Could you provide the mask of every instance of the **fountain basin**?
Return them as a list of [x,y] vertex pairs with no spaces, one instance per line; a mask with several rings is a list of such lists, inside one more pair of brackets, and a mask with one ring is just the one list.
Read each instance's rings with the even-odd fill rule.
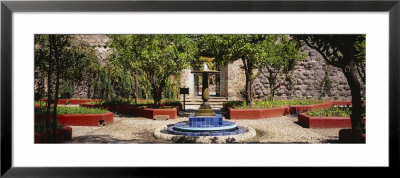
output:
[[235,123],[227,121],[223,121],[222,124],[222,126],[214,126],[206,127],[206,125],[200,125],[203,127],[194,127],[190,126],[188,122],[179,122],[174,125],[173,129],[180,131],[212,131],[225,130],[229,130],[234,129],[238,126]]
[[238,127],[234,122],[228,121],[223,121],[222,114],[216,114],[216,116],[190,116],[188,121],[179,122],[175,124],[168,126],[166,130],[168,134],[178,135],[191,136],[217,136],[236,135],[241,134],[248,131],[248,130],[242,127]]

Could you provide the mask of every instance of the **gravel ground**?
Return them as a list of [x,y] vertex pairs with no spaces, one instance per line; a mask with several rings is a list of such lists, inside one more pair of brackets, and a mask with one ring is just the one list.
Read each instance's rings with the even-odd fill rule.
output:
[[[116,114],[114,116],[114,123],[103,127],[76,126],[72,126],[72,140],[66,143],[86,143],[90,144],[97,143],[134,143],[138,144],[143,143],[174,143],[171,141],[157,139],[152,135],[155,129],[165,125],[173,124],[180,121],[187,121],[189,114],[194,112],[194,110],[187,110],[187,112],[181,112],[179,118],[167,120],[155,120],[137,117],[129,117]],[[253,138],[244,143],[310,143],[314,144],[319,143],[338,143],[338,131],[341,129],[314,129],[304,128],[297,124],[297,116],[284,116],[282,117],[271,118],[256,120],[231,120],[240,126],[248,126],[254,128],[257,135]]]

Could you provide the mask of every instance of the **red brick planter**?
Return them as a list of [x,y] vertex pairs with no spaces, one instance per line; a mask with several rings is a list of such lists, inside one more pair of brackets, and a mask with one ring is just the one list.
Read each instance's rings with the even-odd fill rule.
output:
[[[352,140],[352,129],[343,129],[339,130],[339,142],[344,143],[350,143],[354,142]],[[364,142],[365,144],[366,134],[361,135],[363,136]]]
[[[350,117],[313,117],[309,116],[304,113],[300,113],[298,116],[298,123],[304,127],[309,128],[351,128],[351,121]],[[366,124],[365,119],[363,119],[364,125]]]
[[[72,128],[67,126],[64,127],[56,129],[56,139],[55,143],[62,143],[68,141],[70,141],[72,138]],[[53,130],[50,130],[49,132],[50,136],[50,140],[47,140],[47,138],[48,134],[44,133],[36,133],[35,131],[35,138],[34,143],[53,143]]]
[[[102,100],[100,99],[59,99],[58,102],[58,104],[63,104],[64,106],[67,102],[68,100],[69,104],[78,105],[76,104],[81,104],[89,102],[98,102]],[[41,101],[47,102],[47,99],[42,99]]]
[[[334,106],[352,106],[352,101],[351,100],[347,101],[337,101],[333,100],[335,101],[330,101],[332,102]],[[366,105],[366,101],[364,100],[362,104],[365,105]]]
[[320,104],[306,105],[297,105],[289,106],[290,112],[291,114],[295,114],[308,111],[311,110],[326,108],[330,108],[334,105],[332,104],[334,103],[327,101],[324,102]]
[[331,101],[333,104],[333,106],[352,106],[352,101]]
[[80,107],[95,108],[100,108],[109,110],[110,109],[109,106],[104,106],[100,104],[96,104],[82,103],[84,104],[79,104]]
[[178,108],[178,107],[176,108],[165,109],[159,108],[145,108],[137,109],[136,111],[139,117],[144,117],[152,119],[157,115],[168,115],[169,119],[173,119],[177,118]]
[[104,106],[97,104],[82,104],[79,106],[94,108],[94,107],[108,109],[108,110],[123,114],[136,116],[137,117],[144,117],[153,119],[155,115],[168,115],[169,119],[173,119],[177,118],[178,113],[180,108],[182,107],[178,106],[170,106],[174,108],[167,109],[159,108],[148,108],[152,106],[152,104],[146,104],[136,105],[132,104],[108,106]]
[[261,119],[266,118],[277,117],[287,115],[289,114],[289,108],[287,107],[274,108],[258,109],[233,109],[229,107],[228,108],[229,118],[233,120],[238,119]]
[[[110,124],[114,123],[113,122],[113,115],[112,111],[107,113],[101,114],[65,114],[57,115],[57,119],[58,125],[75,126],[102,126]],[[41,117],[43,118],[39,118],[39,116],[35,116],[35,122],[36,122],[41,119],[43,119],[44,116]],[[52,117],[50,114],[49,118],[51,119]]]

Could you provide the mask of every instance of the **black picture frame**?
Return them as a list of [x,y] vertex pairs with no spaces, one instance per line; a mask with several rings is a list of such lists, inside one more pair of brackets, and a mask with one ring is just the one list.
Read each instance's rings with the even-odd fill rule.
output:
[[[157,175],[161,176],[173,173],[175,169],[169,170],[165,170],[165,168],[144,168],[116,167],[98,168],[94,167],[74,168],[27,168],[13,167],[12,162],[12,69],[12,22],[13,12],[103,12],[152,11],[168,12],[175,11],[181,12],[190,11],[213,12],[217,11],[234,12],[261,12],[265,11],[278,12],[313,12],[317,11],[336,12],[389,12],[389,81],[389,108],[380,108],[381,110],[389,109],[389,167],[395,169],[399,167],[399,137],[400,133],[398,120],[400,115],[398,111],[400,110],[398,102],[400,98],[399,78],[400,70],[400,23],[400,1],[314,1],[291,1],[1,1],[1,8],[1,111],[1,175],[7,177],[115,177],[142,176]],[[155,171],[152,169],[160,169]]]

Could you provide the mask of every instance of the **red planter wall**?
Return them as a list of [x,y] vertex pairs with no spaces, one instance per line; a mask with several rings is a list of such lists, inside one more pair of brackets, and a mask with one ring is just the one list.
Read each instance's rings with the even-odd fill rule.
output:
[[330,101],[332,102],[334,106],[352,106],[352,101]]
[[[298,123],[304,127],[309,128],[351,128],[351,122],[350,117],[311,117],[307,115],[304,113],[300,113],[298,116]],[[363,120],[364,124],[364,126],[366,122],[364,118]]]
[[230,119],[261,119],[266,118],[277,117],[287,115],[289,114],[289,108],[287,107],[283,107],[279,108],[275,108],[257,109],[236,109],[228,108],[229,115]]
[[146,108],[139,111],[139,115],[143,117],[149,118],[153,119],[155,115],[168,115],[169,117],[169,119],[173,119],[177,118],[178,109],[177,108],[167,109],[160,109],[150,108]]
[[107,124],[112,124],[113,122],[113,113],[111,112],[107,112],[109,113],[101,114],[86,114],[62,115],[58,115],[57,118],[58,122],[62,125],[81,126],[98,126],[100,120],[104,120],[106,123]]
[[[69,104],[78,105],[76,104],[81,104],[89,102],[98,102],[102,100],[100,99],[59,99],[57,103],[60,104],[61,104],[65,105],[68,100]],[[46,102],[48,100],[46,99],[42,99],[42,101]]]
[[[108,124],[112,124],[113,122],[113,115],[112,111],[104,114],[67,114],[57,115],[57,121],[59,125],[74,126],[99,126],[99,121],[103,120],[104,121]],[[44,118],[39,118],[39,116],[35,116],[35,122]],[[50,119],[53,116],[49,116]]]
[[334,105],[333,104],[332,102],[325,101],[324,103],[311,105],[297,105],[289,106],[290,110],[291,115],[292,114],[295,114],[308,111],[310,110],[326,108],[330,108]]
[[[107,106],[105,107],[101,105],[95,104],[82,104],[79,106],[86,107],[98,107],[107,109],[118,113],[130,115],[138,117],[144,117],[148,118],[153,119],[155,115],[168,115],[169,119],[173,119],[177,118],[180,106],[176,106],[175,108],[169,109],[165,109],[149,108],[147,107],[152,106],[151,104],[141,105],[128,105],[130,104],[125,105],[121,105]],[[144,106],[146,107],[142,107],[138,108],[138,106]]]
[[[72,128],[67,126],[66,127],[58,128],[56,131],[56,139],[55,143],[62,143],[68,141],[70,141],[72,138]],[[50,130],[50,140],[47,140],[47,134],[37,133],[35,133],[35,137],[34,142],[37,143],[50,143],[54,140],[52,140],[53,134],[52,130]]]

